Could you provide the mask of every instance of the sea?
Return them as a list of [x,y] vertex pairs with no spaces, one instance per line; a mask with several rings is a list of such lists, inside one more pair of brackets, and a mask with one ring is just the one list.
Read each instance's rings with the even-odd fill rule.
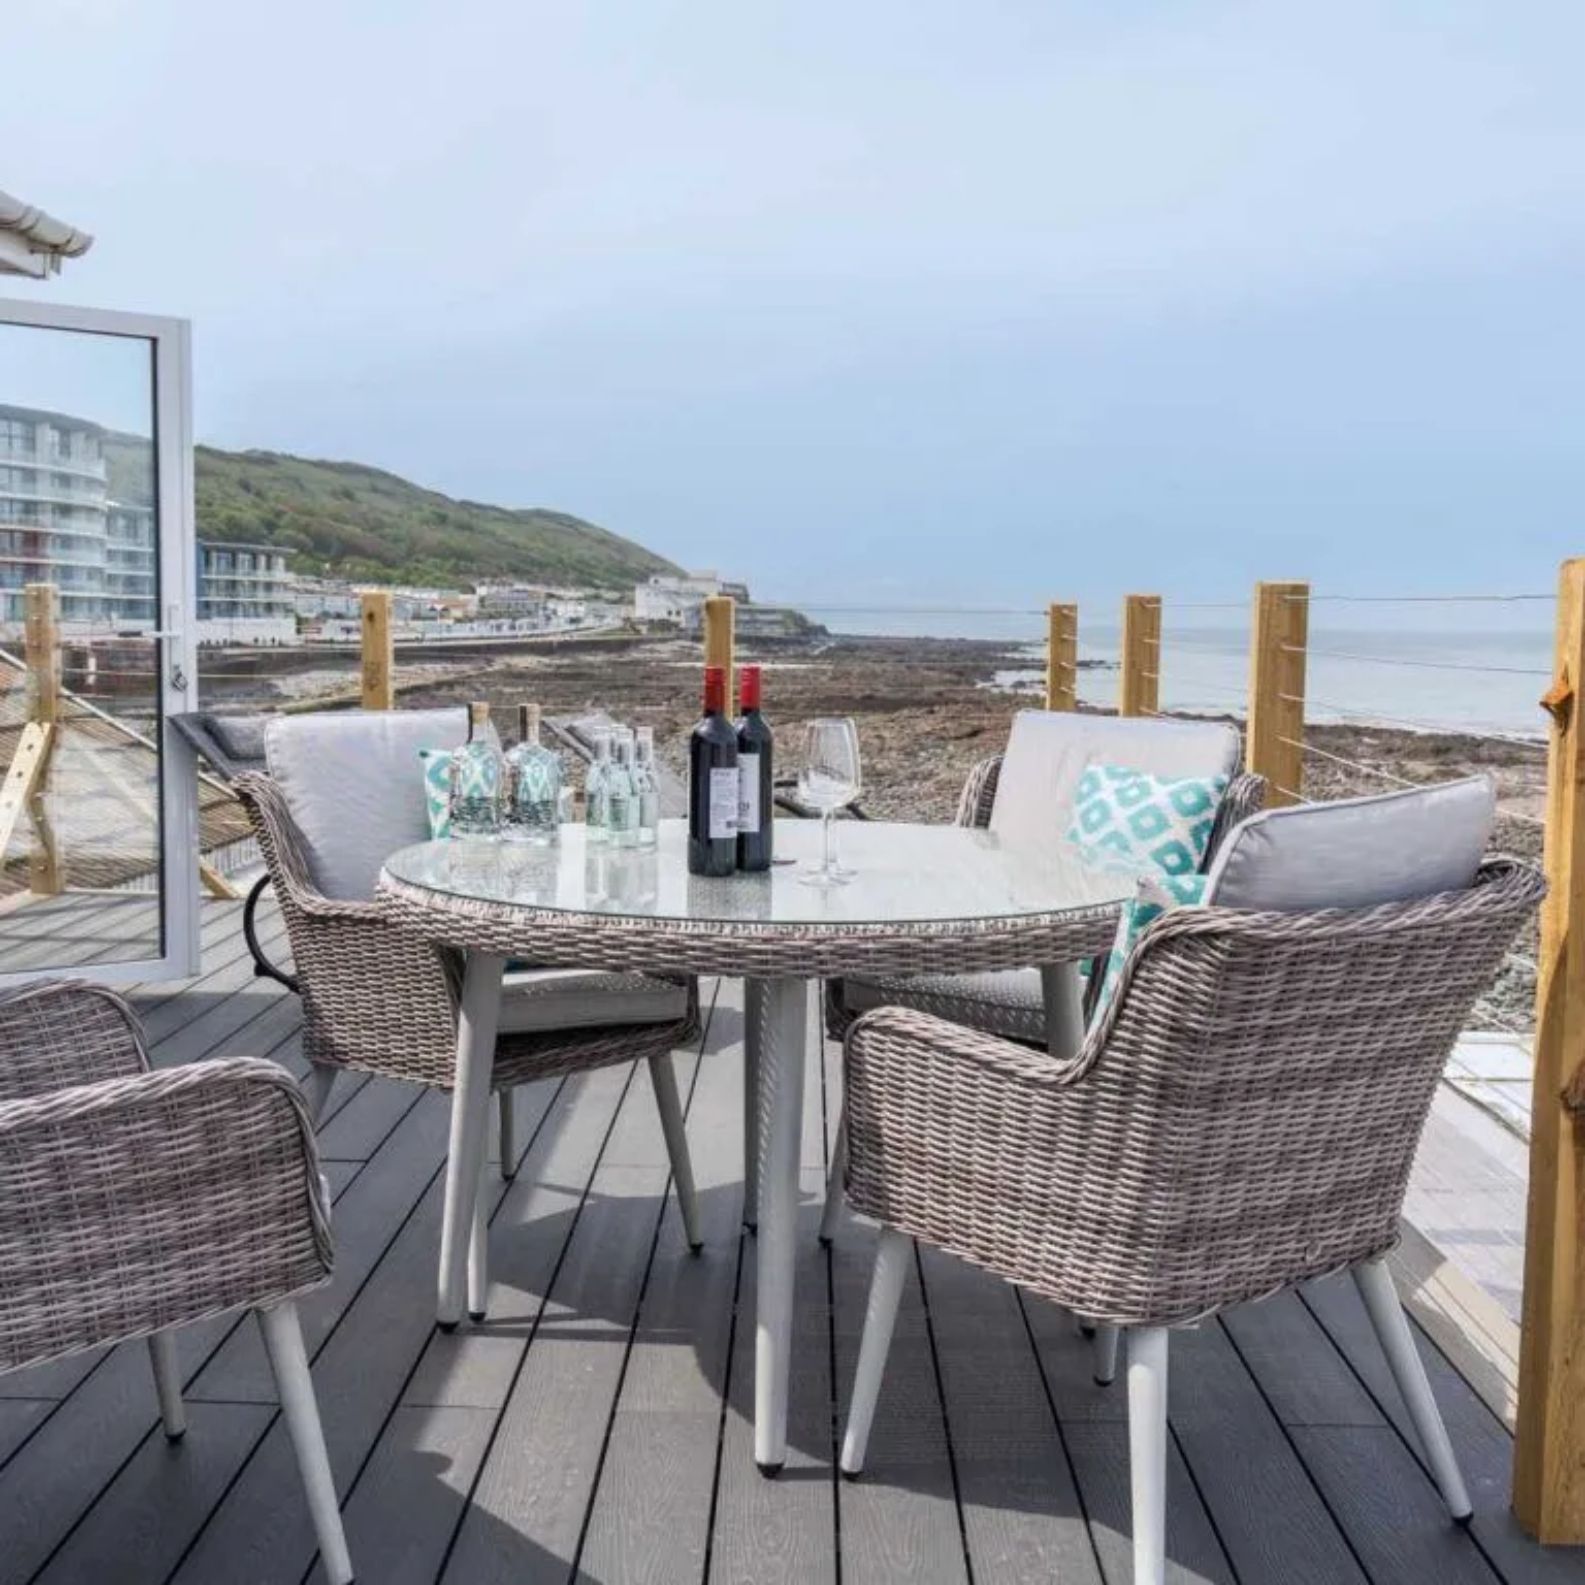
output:
[[[1554,635],[1544,626],[1456,630],[1447,624],[1446,608],[1437,608],[1443,624],[1435,628],[1320,620],[1313,606],[1306,660],[1306,719],[1319,722],[1342,722],[1542,740],[1547,722],[1539,701],[1550,685]],[[1249,675],[1249,632],[1246,626],[1172,625],[1169,607],[1164,619],[1161,654],[1160,700],[1162,709],[1204,713],[1244,712]],[[947,612],[815,614],[833,632],[989,639],[1011,642],[1026,664],[999,670],[988,684],[1036,695],[1044,686],[1044,617],[1035,612]],[[1080,701],[1102,707],[1116,704],[1121,630],[1115,625],[1083,626],[1081,619],[1079,693]],[[1537,606],[1531,613],[1550,618],[1550,608]]]

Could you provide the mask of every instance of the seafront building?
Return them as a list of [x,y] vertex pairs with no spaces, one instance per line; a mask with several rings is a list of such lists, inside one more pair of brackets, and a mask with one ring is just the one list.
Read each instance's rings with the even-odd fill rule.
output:
[[[23,621],[23,589],[28,583],[48,581],[59,589],[61,623],[66,632],[139,632],[158,626],[157,544],[155,514],[145,489],[116,480],[110,456],[115,434],[89,419],[44,409],[0,404],[0,631],[15,630]],[[285,552],[264,545],[198,542],[198,635],[200,643],[273,644],[291,642],[297,628]]]
[[729,595],[740,604],[748,603],[750,596],[746,585],[722,580],[715,571],[699,571],[678,576],[657,574],[634,586],[633,615],[640,622],[654,622],[686,628],[697,627],[705,600],[716,595]]
[[296,639],[296,617],[285,551],[263,545],[198,541],[198,637],[200,644],[286,644]]

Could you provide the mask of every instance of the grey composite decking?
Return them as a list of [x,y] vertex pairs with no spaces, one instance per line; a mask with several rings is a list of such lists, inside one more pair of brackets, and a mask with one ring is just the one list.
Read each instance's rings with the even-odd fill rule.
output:
[[[380,1081],[342,1078],[320,1138],[336,1199],[337,1275],[303,1305],[305,1332],[360,1581],[819,1582],[1054,1580],[1121,1585],[1130,1577],[1124,1390],[1096,1388],[1067,1317],[947,1258],[924,1250],[905,1297],[864,1481],[837,1482],[832,1463],[862,1321],[873,1233],[850,1221],[828,1256],[813,1234],[838,1088],[834,1050],[809,1086],[803,1147],[807,1204],[800,1262],[788,1469],[768,1483],[751,1463],[754,1244],[741,1234],[741,1008],[736,986],[707,986],[711,1014],[699,1049],[679,1056],[707,1242],[697,1259],[683,1248],[646,1072],[619,1068],[519,1092],[522,1167],[509,1185],[491,1176],[493,1281],[489,1322],[445,1337],[431,1323],[447,1114],[445,1097]],[[1582,1555],[1537,1550],[1507,1516],[1509,1434],[1428,1341],[1422,1345],[1476,1499],[1477,1520],[1467,1533],[1446,1522],[1351,1286],[1329,1281],[1176,1336],[1172,1363],[1170,1551],[1177,1581],[1581,1583]],[[145,1351],[131,1345],[0,1378],[0,1583],[246,1585],[319,1579],[309,1525],[253,1324],[222,1317],[180,1338],[192,1429],[174,1449],[159,1434]],[[295,998],[251,974],[234,904],[206,904],[204,977],[138,995],[161,1064],[252,1052],[300,1069]]]

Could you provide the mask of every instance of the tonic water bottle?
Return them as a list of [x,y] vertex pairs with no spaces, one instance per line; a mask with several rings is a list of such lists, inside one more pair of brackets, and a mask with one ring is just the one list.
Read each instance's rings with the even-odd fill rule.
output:
[[519,740],[506,755],[506,801],[502,836],[509,841],[543,845],[553,844],[558,840],[562,787],[561,757],[541,743],[541,722],[539,705],[519,705]]

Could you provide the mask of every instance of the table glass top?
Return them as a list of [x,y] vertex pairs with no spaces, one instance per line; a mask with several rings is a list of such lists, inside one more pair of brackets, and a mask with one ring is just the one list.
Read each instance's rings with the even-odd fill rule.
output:
[[439,840],[403,849],[386,861],[385,873],[396,881],[442,895],[546,911],[687,922],[829,927],[989,920],[1083,909],[1117,903],[1134,894],[1133,875],[1088,864],[1076,850],[1060,842],[1044,853],[1006,849],[990,831],[952,826],[843,821],[836,832],[839,861],[855,873],[852,881],[830,889],[800,884],[796,874],[819,860],[819,822],[779,819],[774,830],[778,863],[768,872],[715,879],[689,875],[686,865],[686,824],[662,821],[657,847],[642,849],[588,843],[583,825],[566,825],[558,847]]

